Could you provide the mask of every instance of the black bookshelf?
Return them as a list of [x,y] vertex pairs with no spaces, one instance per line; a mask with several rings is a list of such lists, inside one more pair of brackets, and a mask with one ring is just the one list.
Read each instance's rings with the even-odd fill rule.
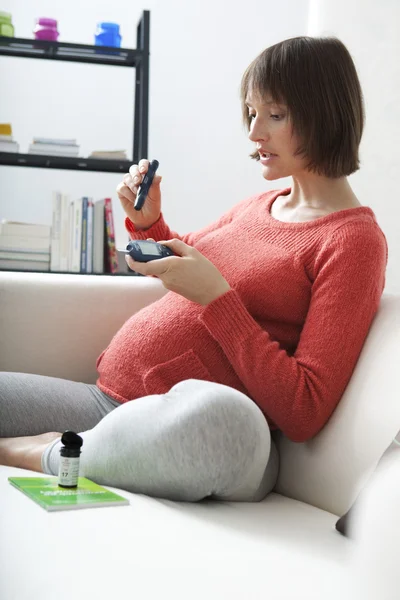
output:
[[127,67],[132,67],[137,65],[141,59],[142,51],[137,49],[128,49],[112,47],[106,47],[60,42],[0,36],[0,55],[27,58],[34,58],[108,65],[115,65]]
[[128,172],[132,162],[127,160],[95,159],[91,158],[71,157],[32,154],[10,153],[0,152],[0,164],[4,165],[30,167],[90,171],[113,172]]
[[[137,26],[137,49],[130,49],[87,45],[0,36],[0,56],[9,56],[13,57],[75,62],[134,68],[134,93],[135,97],[134,112],[133,151],[133,163],[138,163],[139,159],[148,156],[148,120],[149,86],[149,47],[150,25],[150,11],[143,11]],[[76,157],[67,157],[0,152],[0,165],[78,170],[113,172],[127,172],[132,161],[96,159]]]

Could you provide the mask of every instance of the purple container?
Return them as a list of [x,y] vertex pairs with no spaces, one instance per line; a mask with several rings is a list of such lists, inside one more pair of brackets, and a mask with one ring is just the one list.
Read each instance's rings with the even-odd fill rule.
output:
[[59,34],[57,27],[57,20],[49,18],[42,18],[37,18],[35,28],[33,32],[37,40],[57,41]]

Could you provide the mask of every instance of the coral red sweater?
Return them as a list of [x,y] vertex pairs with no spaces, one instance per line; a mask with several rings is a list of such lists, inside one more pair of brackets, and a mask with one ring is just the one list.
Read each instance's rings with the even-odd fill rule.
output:
[[290,193],[290,189],[262,193],[239,203],[215,223],[198,232],[180,236],[168,228],[162,216],[150,229],[138,232],[127,218],[126,226],[132,238],[143,239],[151,237],[157,240],[178,238],[195,247],[218,267],[232,289],[204,307],[172,292],[132,316],[122,327],[98,359],[98,388],[122,403],[146,395],[164,393],[180,381],[191,378],[219,382],[248,394],[264,412],[271,429],[279,429],[290,439],[300,442],[311,438],[319,432],[334,411],[350,379],[378,306],[384,288],[387,259],[386,239],[369,206],[338,211],[312,221],[297,223],[283,222],[271,217],[270,208],[277,196]]

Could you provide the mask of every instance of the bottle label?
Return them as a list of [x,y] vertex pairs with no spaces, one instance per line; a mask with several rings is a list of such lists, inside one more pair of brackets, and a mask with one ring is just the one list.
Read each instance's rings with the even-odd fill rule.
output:
[[79,464],[80,458],[78,457],[73,458],[65,457],[60,457],[60,461],[58,478],[58,482],[60,485],[72,487],[77,485],[78,481],[79,473]]

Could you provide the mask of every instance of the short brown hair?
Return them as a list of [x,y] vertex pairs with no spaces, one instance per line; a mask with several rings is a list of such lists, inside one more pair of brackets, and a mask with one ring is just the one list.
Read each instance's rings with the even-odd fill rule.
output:
[[[345,45],[335,37],[295,37],[276,44],[264,50],[249,66],[242,77],[241,88],[241,98],[244,124],[250,130],[250,120],[246,103],[247,93],[254,93],[262,98],[268,96],[275,102],[286,105],[294,130],[301,140],[301,145],[297,152],[308,160],[307,168],[311,171],[333,178],[349,175],[359,169],[359,156],[358,151],[364,125],[364,105],[361,87],[353,60]],[[259,161],[258,151],[249,156]]]

